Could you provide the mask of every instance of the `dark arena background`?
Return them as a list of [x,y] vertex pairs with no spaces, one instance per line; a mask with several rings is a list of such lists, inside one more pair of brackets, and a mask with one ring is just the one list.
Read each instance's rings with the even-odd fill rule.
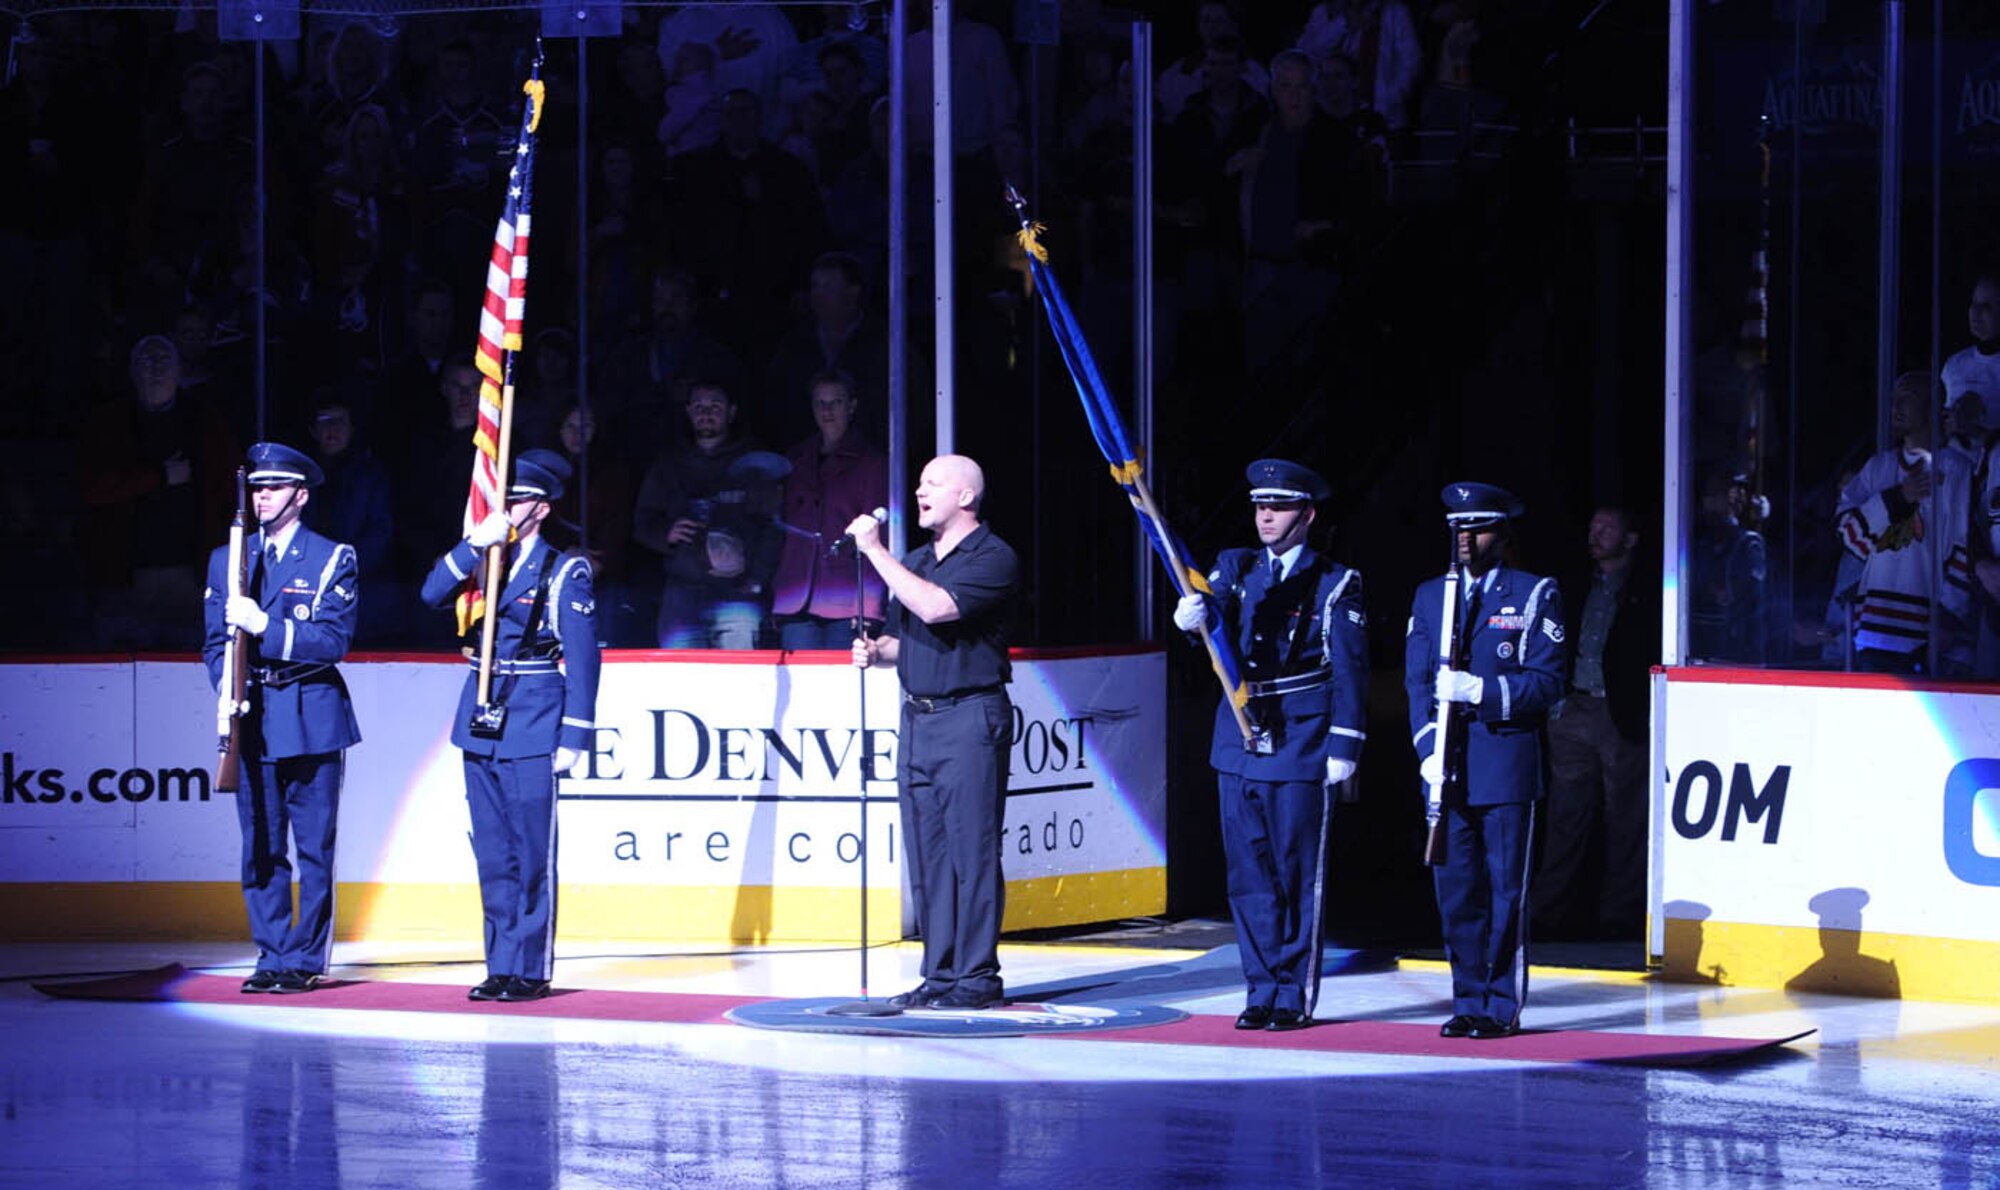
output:
[[[0,96],[0,922],[0,1184],[882,1186],[1505,1184],[2000,1186],[2000,753],[2000,210],[2000,8],[1967,0],[873,0],[837,3],[0,0],[8,47]],[[1321,983],[1311,1029],[1248,1031],[1211,751],[1220,686],[1207,654],[1172,622],[1186,576],[1257,540],[1246,466],[1291,459],[1326,481],[1309,545],[1365,576],[1366,742],[1322,841]],[[898,679],[848,664],[854,557],[828,553],[852,516],[883,502],[893,546],[923,543],[914,489],[928,459],[955,452],[984,467],[983,519],[1017,551],[1001,1010],[841,1016],[924,977],[897,801]],[[480,890],[453,727],[466,642],[417,591],[465,523],[486,342],[506,351],[510,450],[551,450],[573,469],[545,535],[590,559],[604,672],[589,746],[557,784],[561,894],[553,995],[520,1006],[465,1001],[481,970]],[[1563,694],[1629,712],[1592,757],[1551,748],[1522,941],[1531,987],[1520,1033],[1480,1043],[1437,1036],[1452,1007],[1406,682],[1413,593],[1453,559],[1440,490],[1471,479],[1517,495],[1507,565],[1559,579],[1569,623]],[[246,935],[235,797],[214,783],[216,691],[201,663],[205,559],[229,534],[237,467],[260,441],[296,447],[323,471],[304,524],[355,549],[360,597],[343,663],[363,741],[346,751],[328,981],[292,999],[236,992],[261,961]],[[532,207],[516,344],[487,322],[499,215]],[[1187,565],[1163,570],[1127,490],[1136,476]],[[1095,382],[1132,443],[1110,461],[1087,410]],[[870,459],[851,485],[821,478],[835,438]],[[530,74],[544,89],[529,153],[519,135]],[[812,602],[845,569],[845,612]],[[829,382],[853,400],[830,431]]]

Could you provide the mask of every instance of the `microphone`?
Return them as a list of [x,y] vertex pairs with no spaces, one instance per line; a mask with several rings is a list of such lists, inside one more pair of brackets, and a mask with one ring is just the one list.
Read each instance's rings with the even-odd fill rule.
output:
[[[843,550],[853,547],[854,539],[852,533],[844,533],[829,547],[828,556],[838,556]],[[878,522],[886,522],[888,515],[887,508],[877,507],[867,514]]]

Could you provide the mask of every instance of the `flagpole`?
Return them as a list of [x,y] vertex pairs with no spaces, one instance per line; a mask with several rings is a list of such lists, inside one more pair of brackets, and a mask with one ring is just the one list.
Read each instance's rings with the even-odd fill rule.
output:
[[[505,579],[507,540],[487,546],[484,564],[484,605],[487,613],[482,616],[480,662],[475,710],[475,717],[481,716],[491,704],[491,692],[498,617],[496,610]],[[513,370],[515,353],[509,350],[505,360],[495,473],[500,478],[501,510],[504,514],[508,471],[511,463],[511,424],[514,400]]]
[[[520,344],[520,326],[524,312],[528,245],[531,235],[533,136],[539,125],[544,94],[540,73],[544,54],[538,37],[530,80],[523,86],[527,99],[501,225],[507,237],[505,293],[495,310],[500,231],[496,231],[495,261],[490,260],[481,329],[480,369],[486,384],[497,383],[501,392],[487,515],[498,510],[504,515],[512,450],[512,418],[515,396],[514,371]],[[506,578],[507,538],[485,550],[479,664],[473,724],[474,734],[498,734],[505,710],[491,705],[499,602]],[[473,494],[468,497],[468,521],[475,508],[473,497],[481,493],[479,457],[475,458]],[[491,322],[499,322],[497,369],[485,350],[494,347]]]
[[[1027,217],[1024,198],[1011,185],[1006,188],[1006,200],[1014,210],[1021,227],[1018,239],[1027,255],[1057,342],[1083,400],[1092,432],[1111,467],[1111,474],[1152,527],[1151,538],[1168,570],[1178,597],[1194,592],[1213,595],[1204,574],[1189,567],[1150,490],[1144,475],[1144,463],[1125,438],[1116,409],[1109,406],[1109,396],[1098,383],[1085,384],[1079,365],[1096,380],[1095,367],[1076,327],[1064,332],[1070,316],[1061,302],[1052,272],[1046,274],[1046,252],[1039,243],[1040,228]],[[1250,721],[1240,680],[1232,682],[1232,665],[1225,661],[1216,638],[1206,629],[1199,634],[1247,750],[1254,750],[1261,735]]]

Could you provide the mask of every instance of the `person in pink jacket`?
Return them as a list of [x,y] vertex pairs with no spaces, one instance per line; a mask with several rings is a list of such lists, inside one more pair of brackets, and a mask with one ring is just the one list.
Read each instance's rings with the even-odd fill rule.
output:
[[[847,648],[853,640],[856,599],[856,569],[851,555],[829,553],[851,520],[887,503],[887,461],[883,451],[853,426],[856,403],[852,380],[840,372],[817,375],[808,386],[813,416],[819,432],[787,451],[791,470],[785,481],[780,515],[788,530],[774,579],[772,611],[784,650]],[[862,614],[873,621],[881,618],[883,589],[880,578],[868,569],[861,588]]]

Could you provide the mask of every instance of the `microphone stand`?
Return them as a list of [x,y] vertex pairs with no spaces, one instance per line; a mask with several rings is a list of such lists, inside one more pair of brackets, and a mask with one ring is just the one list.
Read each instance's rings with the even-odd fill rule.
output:
[[[828,1016],[885,1017],[900,1015],[903,1010],[883,1001],[870,1000],[868,985],[868,788],[870,759],[867,736],[866,688],[867,667],[856,667],[858,682],[858,716],[861,748],[859,770],[860,835],[859,852],[860,876],[860,917],[859,942],[861,999],[837,1004],[827,1009]],[[855,639],[865,639],[867,632],[863,600],[866,560],[860,550],[855,548],[855,613],[853,622]]]

